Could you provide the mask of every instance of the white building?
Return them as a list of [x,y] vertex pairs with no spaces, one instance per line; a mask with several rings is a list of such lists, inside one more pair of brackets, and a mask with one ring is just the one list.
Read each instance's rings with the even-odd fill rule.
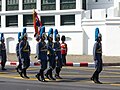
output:
[[35,53],[36,47],[36,42],[34,36],[34,32],[32,16],[33,8],[36,9],[37,12],[43,24],[46,28],[46,32],[48,32],[49,28],[58,29],[60,34],[60,35],[64,35],[68,38],[67,39],[66,43],[68,44],[68,54],[83,55],[83,54],[90,55],[92,54],[92,50],[94,42],[94,38],[95,28],[98,27],[100,28],[100,32],[102,33],[103,37],[103,42],[102,40],[103,46],[103,54],[105,55],[118,56],[120,55],[119,45],[120,47],[120,37],[118,37],[120,32],[120,26],[119,9],[119,4],[120,0],[0,0],[0,13],[1,19],[0,26],[0,32],[3,32],[4,34],[8,53],[15,53],[15,49],[17,41],[18,41],[17,34],[17,33],[22,31],[23,27],[27,28],[28,35],[28,39],[30,44],[32,53]]

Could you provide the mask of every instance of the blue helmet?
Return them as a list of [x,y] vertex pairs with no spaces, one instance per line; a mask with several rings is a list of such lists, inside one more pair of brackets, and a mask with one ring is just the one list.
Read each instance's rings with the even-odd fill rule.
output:
[[40,30],[40,37],[41,39],[44,34],[45,36],[45,27],[43,25]]
[[53,30],[54,29],[50,28],[48,34],[48,39],[49,37],[53,38]]
[[24,28],[23,29],[22,36],[26,36],[27,34],[26,30],[28,29]]
[[59,36],[58,31],[56,28],[54,32],[54,38],[56,42],[57,38],[60,38],[60,34]]
[[18,32],[18,41],[22,40],[21,39],[21,32]]
[[95,31],[95,41],[97,41],[99,32],[99,28],[96,28]]
[[98,41],[98,38],[101,38],[102,41],[102,36],[100,32],[99,33],[99,28],[96,28],[95,31],[95,41]]

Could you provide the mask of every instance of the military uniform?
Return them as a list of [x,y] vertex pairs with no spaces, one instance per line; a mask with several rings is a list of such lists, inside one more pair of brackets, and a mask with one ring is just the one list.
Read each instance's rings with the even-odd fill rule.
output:
[[52,72],[55,68],[55,63],[56,65],[55,60],[55,54],[54,49],[53,36],[53,29],[51,28],[48,33],[48,41],[47,45],[48,49],[48,54],[47,52],[49,60],[48,62],[49,64],[49,68],[46,73],[47,74],[45,74],[48,79],[56,80],[54,79],[56,78],[53,78]]
[[102,70],[103,67],[102,62],[102,47],[101,38],[101,34],[99,33],[97,38],[96,39],[96,43],[94,44],[93,51],[93,57],[95,62],[95,66],[96,70],[91,78],[91,80],[92,80],[96,83],[102,84],[101,83],[99,80],[99,75]]
[[[20,72],[21,77],[29,78],[26,73],[27,68],[30,66],[30,51],[31,53],[29,42],[28,44],[26,33],[27,35],[26,30],[27,29],[23,29],[23,37],[21,43],[20,41],[19,50],[20,57],[22,64],[22,69],[21,74]],[[23,75],[24,73],[24,77]]]
[[55,40],[54,45],[55,53],[56,59],[55,57],[56,61],[56,66],[55,71],[56,69],[55,77],[61,79],[62,79],[59,74],[61,70],[62,66],[62,62],[61,53],[61,46],[59,40],[60,42],[60,35],[58,33],[57,29],[55,29],[55,34],[54,32],[55,36]]
[[42,82],[46,81],[44,77],[44,71],[47,67],[47,48],[45,40],[46,35],[45,37],[45,27],[43,27],[45,26],[41,27],[40,35],[40,39],[38,43],[37,44],[36,51],[37,49],[36,53],[37,51],[36,55],[37,55],[38,62],[40,62],[41,66],[40,67],[40,71],[37,73],[36,78],[40,81],[44,81]]
[[64,67],[66,65],[66,61],[67,49],[67,44],[65,42],[65,37],[64,34],[61,38],[62,41],[61,46],[61,52],[63,65]]
[[19,73],[22,69],[22,64],[19,53],[19,45],[21,40],[20,36],[21,38],[21,32],[19,32],[18,35],[18,42],[16,46],[16,53],[19,63],[17,67],[16,68],[17,72]]
[[6,70],[5,67],[6,61],[7,61],[6,48],[4,41],[4,34],[2,32],[1,35],[0,42],[1,40],[0,45],[0,54],[1,64],[1,68],[2,70]]

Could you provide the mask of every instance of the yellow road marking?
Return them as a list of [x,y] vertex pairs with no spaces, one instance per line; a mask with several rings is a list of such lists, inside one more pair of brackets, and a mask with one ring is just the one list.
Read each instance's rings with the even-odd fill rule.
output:
[[8,74],[8,72],[0,72],[0,74]]
[[120,86],[120,84],[109,84],[115,86]]

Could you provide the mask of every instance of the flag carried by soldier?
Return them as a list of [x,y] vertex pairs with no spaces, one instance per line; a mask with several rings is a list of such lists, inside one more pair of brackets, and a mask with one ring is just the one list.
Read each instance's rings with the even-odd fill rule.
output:
[[34,37],[36,37],[40,34],[39,31],[39,30],[42,26],[42,24],[40,20],[36,11],[34,9],[33,12],[33,23],[35,31]]

